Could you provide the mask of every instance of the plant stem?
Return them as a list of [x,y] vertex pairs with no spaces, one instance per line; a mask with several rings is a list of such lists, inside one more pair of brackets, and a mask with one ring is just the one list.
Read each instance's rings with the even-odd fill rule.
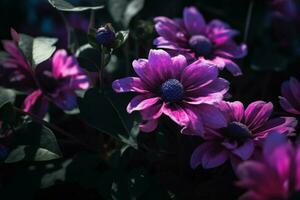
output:
[[249,4],[247,15],[245,28],[244,35],[244,42],[247,42],[248,37],[250,28],[251,21],[252,17],[254,4],[254,0],[251,0]]
[[103,85],[104,81],[103,78],[104,80],[103,73],[104,75],[105,60],[105,54],[103,46],[101,44],[101,55],[100,60],[101,58],[100,65],[100,66],[98,70],[99,74],[99,81],[100,89],[103,93],[103,87],[104,89]]

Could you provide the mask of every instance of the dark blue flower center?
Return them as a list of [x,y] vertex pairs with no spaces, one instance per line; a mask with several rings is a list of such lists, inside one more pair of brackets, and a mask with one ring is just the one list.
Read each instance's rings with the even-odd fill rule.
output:
[[200,35],[195,35],[191,37],[189,41],[190,48],[198,55],[196,56],[204,56],[208,55],[211,51],[213,46],[211,42],[207,37]]
[[292,192],[289,196],[288,200],[299,200],[300,198],[300,191],[294,191],[296,192]]
[[162,97],[165,101],[172,102],[181,101],[184,95],[184,89],[182,84],[176,79],[170,79],[166,81],[161,85],[160,90]]
[[249,138],[251,137],[251,132],[246,125],[243,124],[239,122],[231,122],[225,129],[225,135],[230,139],[236,141],[244,141]]

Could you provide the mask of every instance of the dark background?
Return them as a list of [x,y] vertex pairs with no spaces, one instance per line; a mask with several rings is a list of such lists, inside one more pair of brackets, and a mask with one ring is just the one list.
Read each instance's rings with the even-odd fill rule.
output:
[[[272,101],[275,106],[276,115],[282,113],[278,100],[281,84],[291,76],[300,78],[300,63],[298,39],[299,33],[297,28],[299,24],[297,20],[291,22],[277,21],[272,18],[273,9],[270,5],[269,1],[257,0],[254,5],[247,42],[249,50],[248,56],[239,62],[244,75],[240,77],[233,77],[227,72],[221,72],[223,76],[231,82],[231,90],[232,100],[239,100],[246,104],[256,100]],[[53,162],[38,164],[27,163],[23,164],[0,165],[0,173],[4,190],[4,196],[0,195],[0,199],[86,199],[111,199],[108,194],[106,179],[109,175],[104,173],[97,174],[107,169],[105,162],[99,164],[97,154],[91,152],[87,153],[85,149],[69,143],[60,138],[60,142],[65,159]],[[165,155],[153,158],[155,153],[151,152],[145,156],[141,151],[128,150],[127,153],[130,159],[119,163],[126,165],[126,170],[146,168],[152,179],[148,182],[155,183],[151,191],[141,195],[141,199],[201,199],[205,200],[216,199],[236,199],[243,191],[233,186],[236,179],[229,164],[210,170],[198,169],[194,171],[189,168],[189,157],[199,138],[181,137],[183,148],[178,146],[177,140],[168,135],[171,139],[171,148],[176,151],[180,148],[185,149],[178,165],[178,155]],[[144,7],[130,23],[131,34],[128,42],[124,47],[116,52],[119,59],[119,65],[129,67],[132,60],[141,57],[146,57],[149,49],[154,48],[151,43],[156,34],[153,30],[147,31],[145,23],[153,27],[152,20],[155,16],[181,17],[184,6],[196,6],[208,21],[217,18],[226,22],[241,33],[236,40],[242,43],[250,0],[146,0]],[[60,13],[49,5],[46,0],[0,0],[0,39],[10,39],[9,28],[13,27],[19,32],[27,33],[34,36],[54,36],[60,39],[59,48],[66,48],[66,33],[63,20]],[[120,144],[113,141],[107,136],[97,134],[95,130],[87,127],[76,115],[66,119],[56,118],[55,123],[70,131],[88,143],[91,147],[100,149],[102,158],[110,154],[115,149],[120,148]],[[109,12],[105,9],[96,12],[96,25],[112,22],[116,29],[121,29],[120,24],[113,22]],[[55,176],[60,177],[65,172],[65,180],[59,181],[55,184],[43,189],[38,189],[43,181],[45,182]],[[153,135],[144,135],[141,139],[152,145],[158,139]],[[123,71],[116,74],[110,74],[107,80],[107,86],[114,78],[124,76]],[[73,14],[88,21],[89,17],[89,11]],[[74,159],[65,171],[60,170],[69,157]],[[93,4],[98,1],[77,1],[73,3]],[[51,113],[55,116],[61,116],[61,111],[55,110]],[[163,193],[159,198],[155,197],[155,193]],[[116,199],[123,200],[122,195],[118,194]],[[125,176],[124,173],[118,171],[120,177]],[[172,123],[169,127],[174,128]],[[111,126],[115,125],[111,121]]]

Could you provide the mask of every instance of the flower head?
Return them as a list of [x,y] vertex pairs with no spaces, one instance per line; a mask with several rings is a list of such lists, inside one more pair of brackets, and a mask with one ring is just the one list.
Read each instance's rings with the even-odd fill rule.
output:
[[140,94],[133,98],[126,109],[130,113],[134,111],[140,111],[142,116],[146,123],[141,125],[142,131],[149,132],[155,129],[157,125],[157,119],[163,114],[167,115],[174,121],[181,126],[185,126],[203,133],[205,126],[214,128],[226,126],[224,117],[218,109],[211,104],[220,102],[223,98],[223,95],[228,91],[229,83],[225,80],[218,77],[218,70],[215,64],[204,60],[200,60],[188,65],[184,56],[180,55],[172,58],[168,53],[162,50],[151,50],[147,59],[138,59],[133,62],[133,68],[139,77],[129,77],[117,80],[113,82],[113,89],[117,92],[135,92]]
[[236,184],[249,190],[239,200],[270,200],[274,199],[283,200],[295,200],[299,199],[300,183],[300,147],[294,148],[288,141],[286,137],[277,133],[272,133],[267,138],[263,147],[263,160],[247,161],[238,166],[237,174],[241,180]]
[[299,81],[295,78],[291,77],[289,81],[284,82],[281,87],[281,92],[282,96],[279,97],[281,107],[287,112],[299,115],[300,113],[300,85]]
[[32,112],[37,114],[43,117],[47,111],[48,103],[51,102],[60,108],[64,110],[71,110],[77,107],[77,103],[75,91],[80,90],[88,89],[90,86],[90,82],[89,78],[86,74],[80,67],[75,57],[69,56],[65,50],[57,50],[52,59],[39,65],[35,71],[36,82],[38,87],[25,99],[24,106],[24,110],[28,112]]
[[237,164],[244,160],[248,160],[254,153],[255,147],[261,145],[261,141],[269,134],[275,131],[282,134],[292,133],[297,123],[295,119],[291,117],[279,117],[270,119],[273,109],[272,103],[268,103],[261,101],[252,102],[244,111],[244,107],[241,102],[235,101],[237,102],[224,102],[220,103],[219,107],[222,111],[227,121],[228,125],[227,127],[216,130],[207,129],[205,133],[201,135],[205,141],[205,142],[195,149],[192,155],[191,162],[192,169],[200,165],[201,165],[205,168],[210,168],[218,166],[222,164],[229,159],[235,169]]
[[80,67],[75,57],[71,56],[68,56],[66,50],[60,50],[56,51],[52,59],[44,62],[38,65],[35,70],[33,70],[19,49],[17,43],[18,45],[19,35],[13,30],[11,30],[13,41],[3,41],[3,45],[8,55],[4,59],[0,60],[0,74],[1,80],[0,85],[4,87],[14,89],[26,93],[28,95],[24,102],[24,111],[33,113],[42,117],[47,113],[49,101],[53,103],[64,110],[69,110],[74,109],[77,105],[75,90],[80,90],[90,88],[90,81],[88,76]]
[[241,71],[238,65],[233,60],[244,57],[247,53],[247,49],[245,43],[239,46],[234,42],[233,37],[237,35],[237,31],[231,29],[228,25],[221,21],[217,20],[212,21],[207,24],[199,11],[194,7],[188,7],[184,9],[183,19],[170,19],[166,17],[155,17],[155,29],[160,36],[154,40],[154,44],[159,48],[166,49],[169,53],[176,54],[181,54],[187,57],[189,61],[193,61],[199,58],[205,58],[215,63],[219,69],[227,68],[234,76],[241,75]]

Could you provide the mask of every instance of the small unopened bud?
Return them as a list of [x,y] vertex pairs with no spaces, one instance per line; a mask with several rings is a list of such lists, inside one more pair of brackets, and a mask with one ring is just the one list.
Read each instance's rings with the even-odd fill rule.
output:
[[99,28],[96,33],[96,39],[99,44],[105,46],[103,47],[112,48],[116,38],[116,35],[114,30],[111,24],[107,24],[104,26]]

